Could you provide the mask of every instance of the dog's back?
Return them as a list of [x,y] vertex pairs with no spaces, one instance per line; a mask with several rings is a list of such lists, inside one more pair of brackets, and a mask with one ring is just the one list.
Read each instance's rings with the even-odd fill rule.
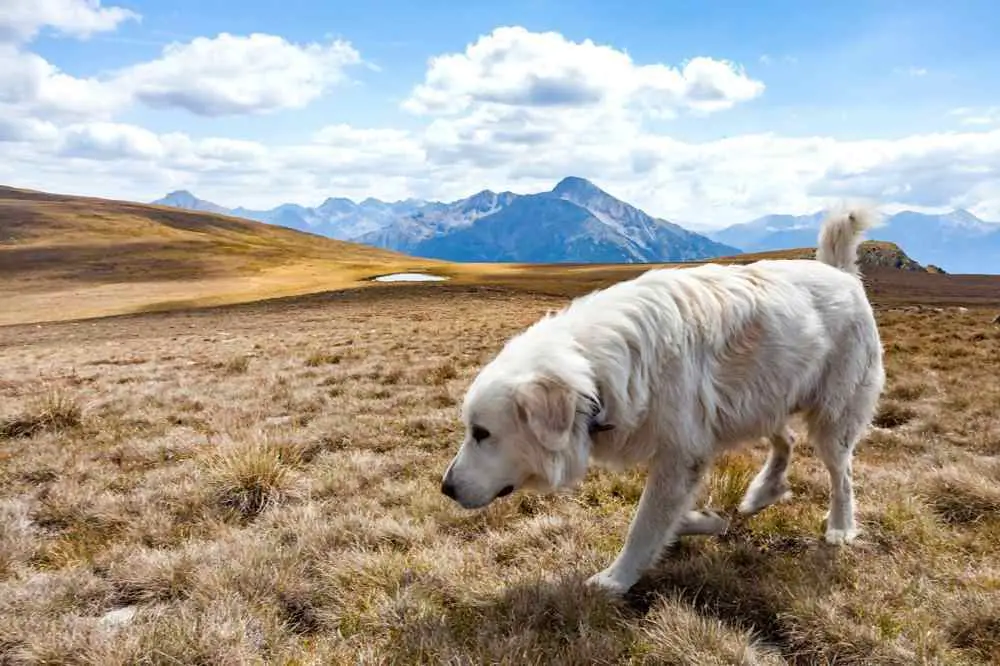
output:
[[812,412],[824,421],[840,419],[853,409],[852,420],[868,420],[883,381],[881,343],[874,315],[859,274],[856,257],[864,232],[874,222],[871,212],[854,210],[831,215],[820,228],[817,260],[765,260],[742,266],[705,265],[688,269],[663,269],[648,272],[620,290],[603,309],[590,306],[596,319],[611,315],[617,305],[628,302],[633,317],[646,309],[645,319],[656,317],[652,338],[664,336],[663,342],[647,341],[647,350],[665,349],[666,356],[675,358],[666,374],[651,377],[653,392],[675,402],[682,396],[673,395],[680,374],[694,379],[698,385],[684,388],[700,398],[694,410],[708,409],[715,437],[723,439],[740,439],[777,430],[791,412]]

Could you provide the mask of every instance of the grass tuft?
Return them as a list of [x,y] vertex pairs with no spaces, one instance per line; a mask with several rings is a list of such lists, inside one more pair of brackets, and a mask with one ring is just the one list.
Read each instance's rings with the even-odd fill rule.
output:
[[252,519],[285,497],[289,486],[292,467],[302,462],[302,450],[281,440],[274,440],[266,436],[256,435],[248,440],[230,444],[215,454],[208,463],[208,470],[217,503],[226,511],[246,519]]
[[892,400],[886,400],[881,403],[873,420],[873,424],[878,427],[890,429],[897,428],[906,424],[916,418],[917,412],[911,407],[904,405]]
[[34,397],[21,414],[0,420],[0,438],[27,438],[44,431],[56,431],[80,426],[82,419],[82,409],[77,399],[64,391],[53,389]]
[[755,475],[756,471],[751,459],[745,455],[735,454],[723,454],[716,462],[710,470],[703,492],[706,496],[705,503],[714,508],[724,510],[731,510],[737,507]]
[[668,598],[661,598],[655,602],[644,620],[643,636],[647,645],[647,659],[656,663],[675,664],[736,664],[750,666],[775,666],[786,663],[777,651],[763,646],[750,631],[742,630],[713,617],[707,617],[696,612],[678,594]]
[[450,380],[455,379],[458,375],[458,371],[455,363],[450,361],[435,366],[425,372],[424,377],[426,381],[432,385],[438,386],[446,384]]
[[969,652],[985,663],[995,664],[1000,662],[1000,610],[997,605],[995,596],[991,597],[980,594],[975,598],[969,599],[964,612],[958,617],[951,620],[948,627],[949,637],[956,647]]
[[343,354],[330,352],[317,351],[312,353],[306,359],[304,364],[308,367],[318,367],[326,365],[333,365],[341,363],[343,359]]
[[928,502],[944,522],[955,525],[972,526],[985,521],[1000,521],[1000,488],[995,481],[972,475],[962,470],[953,470],[942,472],[934,479],[925,493]]
[[240,355],[232,358],[222,364],[222,370],[229,375],[236,375],[245,374],[249,369],[251,358],[249,355]]

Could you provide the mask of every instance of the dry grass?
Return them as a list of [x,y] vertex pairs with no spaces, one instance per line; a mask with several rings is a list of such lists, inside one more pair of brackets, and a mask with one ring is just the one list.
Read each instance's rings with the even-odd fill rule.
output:
[[44,321],[59,321],[118,314],[244,302],[362,285],[369,276],[406,270],[432,270],[445,264],[232,217],[129,202],[57,195],[0,186],[0,297],[5,305],[0,311],[0,325]]
[[[609,603],[581,585],[617,553],[643,485],[643,473],[592,473],[579,492],[553,496],[516,494],[481,512],[463,512],[438,493],[439,478],[460,437],[456,410],[467,382],[508,336],[563,300],[500,290],[428,286],[372,290],[217,310],[0,330],[0,664],[478,663],[529,664],[987,664],[1000,660],[1000,383],[1000,329],[988,323],[994,312],[881,311],[879,317],[887,348],[889,383],[876,427],[860,448],[855,468],[863,538],[857,547],[837,552],[820,543],[828,479],[801,432],[791,477],[794,499],[736,524],[725,537],[685,539],[622,603]],[[719,460],[703,492],[713,507],[731,512],[766,452],[752,444]]]
[[81,417],[81,409],[75,398],[63,392],[50,390],[28,400],[24,411],[20,414],[0,419],[0,438],[13,438],[30,437],[46,430],[61,430],[79,425]]

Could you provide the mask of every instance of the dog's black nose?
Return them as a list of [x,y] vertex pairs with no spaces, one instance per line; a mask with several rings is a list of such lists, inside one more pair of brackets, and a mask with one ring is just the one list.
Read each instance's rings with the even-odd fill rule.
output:
[[456,493],[454,484],[448,481],[443,481],[441,488],[441,492],[448,497],[454,500],[456,496],[455,491]]

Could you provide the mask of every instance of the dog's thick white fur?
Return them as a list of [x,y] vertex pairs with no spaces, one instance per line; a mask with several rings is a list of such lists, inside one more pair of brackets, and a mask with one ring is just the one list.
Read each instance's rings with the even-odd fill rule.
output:
[[825,539],[832,544],[846,544],[856,537],[851,465],[853,449],[871,421],[884,381],[881,339],[856,266],[858,245],[874,218],[867,209],[834,213],[823,222],[816,260],[773,260],[741,266],[706,265],[684,269],[658,269],[577,299],[560,312],[548,315],[509,341],[472,382],[461,410],[467,435],[443,477],[442,490],[466,508],[484,507],[496,498],[522,488],[545,490],[572,487],[584,478],[590,461],[617,469],[640,463],[648,464],[648,478],[623,548],[610,566],[588,581],[617,594],[628,590],[655,561],[664,546],[680,534],[718,531],[691,507],[697,486],[716,454],[746,439],[768,437],[771,447],[767,462],[752,482],[739,508],[746,515],[790,496],[786,474],[794,442],[786,421],[797,412],[805,417],[813,447],[829,471],[831,489]]

